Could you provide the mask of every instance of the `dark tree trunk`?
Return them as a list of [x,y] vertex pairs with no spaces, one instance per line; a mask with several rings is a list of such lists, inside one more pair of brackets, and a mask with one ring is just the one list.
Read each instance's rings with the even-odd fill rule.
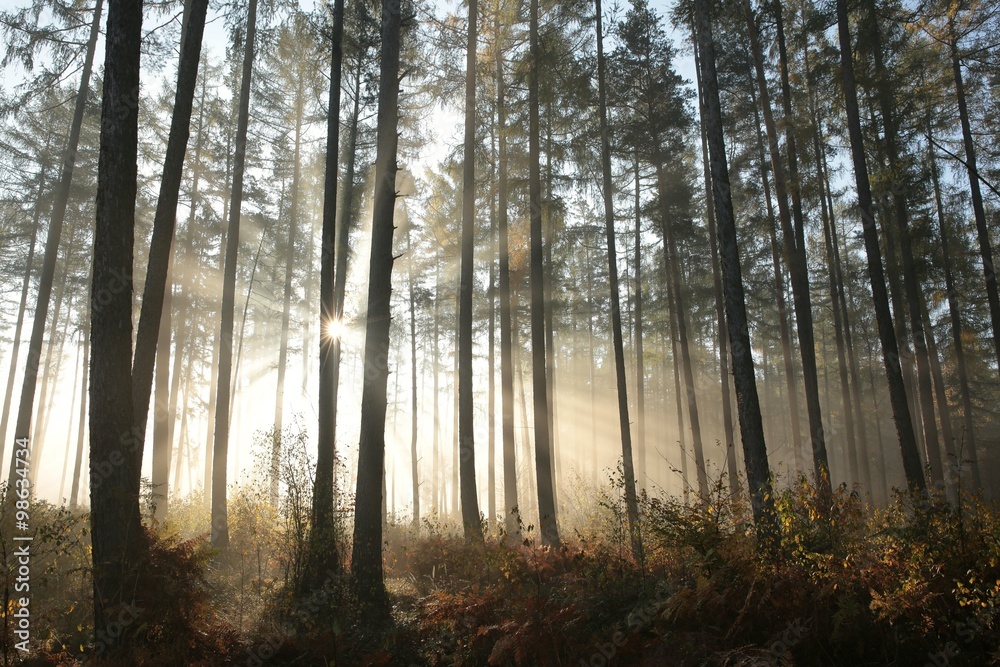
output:
[[[179,193],[183,172],[183,167],[190,131],[190,121],[196,87],[204,26],[209,0],[190,0],[185,12],[175,100],[154,221],[142,302],[138,324],[133,372],[133,401],[136,412],[136,425],[140,440],[140,456],[146,426],[158,339],[160,335],[160,320],[163,315],[165,294],[171,289],[169,269]],[[160,357],[167,360],[169,351],[165,350]]]
[[858,104],[846,0],[836,1],[845,103],[859,203],[861,211],[868,269],[894,420],[896,425],[907,482],[912,491],[921,493],[925,492],[925,482],[921,466],[903,380],[885,280],[873,210],[870,184],[865,156]]
[[[767,137],[785,254],[788,265],[793,295],[793,301],[803,374],[807,412],[810,425],[810,437],[816,482],[823,496],[828,496],[830,492],[829,468],[819,393],[815,345],[809,288],[809,283],[800,200],[796,184],[794,139],[789,141],[788,150],[789,175],[792,181],[791,191],[795,222],[794,229],[788,203],[788,190],[780,154],[777,132],[771,109],[770,96],[767,88],[761,44],[755,18],[749,0],[745,0],[744,9],[756,74],[760,105],[762,109]],[[790,99],[785,108],[786,120],[790,122]]]
[[715,62],[714,44],[707,0],[695,0],[695,15],[700,52],[702,88],[704,95],[706,133],[708,141],[726,309],[726,317],[733,354],[733,367],[739,419],[752,507],[758,534],[768,543],[777,537],[777,527],[770,490],[770,476],[749,334],[744,294],[723,134],[721,109]]
[[500,331],[501,401],[501,424],[503,448],[504,517],[506,534],[511,541],[518,540],[520,533],[517,511],[518,504],[516,453],[514,433],[514,407],[511,293],[509,241],[508,224],[508,180],[505,89],[502,53],[498,53],[496,68],[498,145],[498,212]]
[[666,175],[664,165],[660,163],[656,165],[660,202],[663,209],[661,220],[664,241],[665,267],[671,276],[670,280],[677,317],[678,339],[688,413],[691,426],[693,448],[698,484],[698,492],[701,502],[708,502],[709,488],[704,454],[693,367],[688,338],[687,315],[685,310],[683,294],[684,283],[680,265],[680,259],[669,215],[666,209],[667,196],[666,185]]
[[992,250],[979,181],[976,150],[973,140],[959,53],[953,18],[949,17],[949,47],[963,138],[970,189],[985,280],[990,313],[995,354],[1000,365],[1000,296],[998,289]]
[[94,599],[94,632],[97,639],[107,637],[112,623],[135,604],[142,607],[135,581],[144,551],[144,530],[140,521],[139,502],[142,441],[134,420],[131,368],[132,356],[132,278],[137,174],[138,103],[142,25],[142,0],[109,0],[107,30],[91,300],[91,372],[90,397],[91,489],[91,529]]
[[688,469],[688,455],[686,445],[686,432],[684,422],[684,416],[681,381],[680,377],[679,350],[677,330],[677,311],[675,307],[673,281],[669,270],[666,277],[671,347],[671,352],[678,437],[678,443],[681,461],[682,493],[684,505],[689,505],[691,488]]
[[372,234],[362,397],[360,440],[355,507],[355,522],[351,570],[361,601],[381,609],[386,604],[382,563],[381,488],[384,469],[389,344],[393,222],[396,194],[395,187],[397,142],[401,14],[401,6],[392,0],[382,0],[382,36]]
[[[703,172],[706,194],[706,214],[712,257],[713,288],[715,300],[717,335],[719,347],[719,365],[722,407],[724,445],[726,449],[728,480],[731,494],[736,492],[739,485],[735,446],[730,383],[728,332],[725,317],[721,272],[718,251],[718,241],[712,191],[711,173],[708,152],[704,99],[701,89],[701,77],[696,77],[699,102],[699,115],[701,123],[701,143],[703,166]],[[696,71],[700,71],[700,56],[696,37],[694,38]]]
[[233,164],[233,180],[226,241],[219,346],[218,385],[216,403],[213,460],[211,515],[211,540],[214,547],[224,549],[228,547],[229,539],[226,497],[232,367],[232,353],[235,303],[235,287],[239,245],[241,209],[249,116],[249,104],[255,44],[257,0],[250,0],[246,25],[237,131]]
[[771,196],[770,181],[767,172],[768,166],[756,95],[751,81],[751,99],[754,110],[754,124],[757,142],[759,166],[768,223],[769,241],[775,284],[775,298],[787,398],[792,450],[795,474],[799,474],[806,469],[802,457],[801,429],[798,392],[786,301],[784,275],[781,261],[776,228],[778,223],[774,213]]
[[[163,296],[162,305],[164,310],[159,325],[159,333],[156,345],[154,375],[154,406],[152,469],[152,491],[155,502],[154,516],[161,521],[166,517],[170,492],[168,483],[171,454],[171,443],[169,439],[169,421],[174,416],[169,412],[171,319],[172,299],[172,289],[167,288]],[[173,260],[171,257],[166,274],[166,281],[171,282]],[[175,356],[179,356],[179,351],[175,349]],[[174,255],[173,247],[169,254]]]
[[939,178],[932,141],[930,134],[931,144],[928,148],[930,168],[934,190],[936,212],[940,231],[942,260],[949,311],[951,330],[960,395],[963,411],[964,441],[968,459],[960,456],[957,462],[963,469],[968,462],[975,488],[982,488],[978,464],[975,429],[963,339],[963,325],[957,299],[957,290],[953,273],[950,249],[950,231],[943,212]]
[[476,100],[477,0],[469,0],[468,33],[466,56],[465,140],[464,147],[462,228],[461,233],[461,274],[460,278],[458,350],[459,446],[462,521],[466,540],[480,542],[483,538],[476,484],[474,430],[472,325],[473,315],[475,212],[475,146]]
[[538,29],[539,0],[530,0],[529,52],[530,61],[529,86],[529,184],[530,220],[531,343],[532,354],[535,456],[540,528],[543,545],[557,548],[560,542],[553,488],[551,435],[549,429],[549,399],[546,378],[546,359],[544,314],[546,306],[544,301],[541,185],[539,159],[539,95],[540,53]]
[[609,276],[612,336],[615,359],[616,381],[626,505],[633,558],[640,563],[643,557],[631,439],[621,318],[614,218],[614,191],[611,168],[611,147],[606,98],[606,69],[603,48],[603,41],[601,0],[595,0],[598,77],[598,99],[601,145],[602,185],[604,204],[604,216]]

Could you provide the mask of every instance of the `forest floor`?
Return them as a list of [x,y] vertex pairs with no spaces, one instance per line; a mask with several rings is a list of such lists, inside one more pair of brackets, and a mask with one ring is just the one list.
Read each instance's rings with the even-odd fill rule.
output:
[[[334,577],[304,597],[292,595],[302,567],[307,507],[288,505],[277,511],[253,488],[230,497],[230,547],[222,554],[192,528],[207,517],[200,499],[192,498],[171,508],[172,521],[163,526],[151,520],[148,567],[140,576],[137,609],[121,618],[112,637],[92,638],[87,514],[39,503],[31,510],[37,527],[33,546],[30,654],[16,651],[15,567],[9,541],[4,539],[8,598],[0,655],[3,665],[288,665],[631,665],[747,667],[790,665],[874,665],[885,666],[1000,665],[1000,511],[970,495],[957,505],[940,498],[918,503],[900,493],[887,508],[876,509],[841,487],[824,513],[813,488],[802,481],[774,495],[781,544],[763,553],[743,503],[726,499],[721,489],[705,503],[687,505],[675,499],[642,498],[643,554],[637,559],[629,547],[619,489],[609,485],[555,549],[538,546],[534,526],[525,526],[518,541],[491,530],[484,544],[468,544],[454,527],[425,521],[420,527],[390,521],[385,531],[385,575],[391,611],[381,616],[352,596],[346,575]],[[108,658],[111,646],[130,646],[124,657]]]

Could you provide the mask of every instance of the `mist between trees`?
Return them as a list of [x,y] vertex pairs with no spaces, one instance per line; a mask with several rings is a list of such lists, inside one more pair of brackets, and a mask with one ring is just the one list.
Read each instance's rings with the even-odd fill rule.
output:
[[[998,214],[996,7],[989,3],[800,2],[626,3],[471,0],[462,6],[417,0],[299,5],[266,0],[186,1],[144,7],[141,0],[39,0],[3,11],[0,32],[6,45],[0,173],[3,403],[0,462],[17,438],[30,438],[33,496],[91,515],[95,633],[135,598],[114,574],[142,566],[148,526],[198,528],[223,555],[230,547],[230,500],[262,488],[270,509],[295,501],[301,563],[284,583],[298,595],[345,568],[358,599],[388,609],[382,547],[388,525],[450,525],[474,545],[493,535],[558,549],[599,512],[596,499],[613,487],[633,564],[646,563],[645,506],[672,498],[693,509],[744,501],[762,554],[782,549],[775,497],[809,486],[821,520],[851,491],[866,513],[893,506],[895,491],[962,511],[965,494],[988,499],[997,492],[1000,303],[992,257]],[[679,62],[694,59],[694,81],[681,78]]]

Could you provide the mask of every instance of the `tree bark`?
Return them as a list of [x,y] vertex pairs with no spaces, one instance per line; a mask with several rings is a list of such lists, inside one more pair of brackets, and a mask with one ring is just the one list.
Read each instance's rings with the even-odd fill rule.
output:
[[744,293],[723,133],[721,109],[715,61],[714,44],[707,0],[695,0],[695,15],[701,58],[701,77],[705,100],[706,131],[708,142],[726,308],[726,317],[733,356],[733,368],[738,410],[752,509],[759,537],[770,547],[778,534],[771,493],[770,475],[748,327]]
[[[717,335],[719,347],[719,368],[721,392],[724,442],[727,460],[728,480],[731,494],[735,494],[739,486],[737,463],[736,458],[730,382],[728,332],[725,317],[721,272],[718,251],[718,241],[712,190],[711,174],[707,140],[704,98],[701,89],[701,77],[696,75],[696,85],[698,93],[701,130],[700,134],[703,166],[703,175],[706,193],[706,216],[711,248],[713,281],[713,288],[715,300]],[[700,71],[700,55],[698,51],[697,38],[693,35],[696,71]]]
[[604,214],[610,293],[612,340],[615,358],[616,381],[626,507],[633,558],[642,563],[643,555],[639,518],[628,406],[624,352],[623,346],[614,215],[614,191],[611,168],[611,146],[606,99],[606,68],[603,47],[603,23],[601,0],[595,0],[598,77],[598,100],[601,146],[602,186],[604,203]]
[[932,140],[928,148],[930,168],[934,190],[936,215],[938,220],[941,242],[942,262],[944,273],[957,375],[959,383],[959,391],[963,412],[964,435],[968,458],[960,458],[956,463],[963,467],[968,462],[975,488],[981,488],[981,482],[978,462],[974,419],[963,340],[963,325],[957,298],[957,289],[953,273],[950,249],[950,232],[944,216],[939,178]]
[[[154,221],[141,308],[138,324],[133,372],[133,400],[141,455],[146,427],[157,345],[165,295],[171,288],[169,270],[177,207],[185,157],[190,131],[190,121],[197,81],[198,71],[208,0],[189,0],[189,10],[185,12],[175,101]],[[168,350],[161,355],[167,360]]]
[[462,214],[458,349],[459,447],[462,521],[466,541],[482,542],[483,534],[478,503],[476,480],[474,430],[472,325],[473,315],[475,212],[476,208],[475,183],[476,102],[475,98],[477,35],[477,0],[469,0],[468,28],[466,58],[465,132],[463,178],[463,210]]
[[[91,491],[91,533],[94,595],[94,636],[103,638],[120,613],[139,603],[144,592],[136,590],[136,577],[143,555],[145,540],[140,518],[139,502],[142,441],[134,419],[131,370],[132,354],[132,280],[136,193],[140,54],[142,31],[142,0],[110,0],[107,26],[91,301],[91,372],[90,395]],[[120,647],[110,647],[112,656]]]
[[501,406],[501,422],[503,457],[504,508],[505,531],[510,541],[519,540],[518,505],[516,451],[514,432],[514,377],[513,364],[510,262],[508,222],[508,172],[505,88],[502,53],[498,51],[496,67],[498,154],[498,218],[500,326]]
[[895,333],[893,325],[873,210],[870,184],[861,129],[846,0],[838,0],[836,5],[845,103],[859,203],[861,212],[870,283],[895,424],[899,440],[907,483],[911,490],[921,494],[925,493],[925,485],[904,385]]
[[949,31],[949,48],[966,158],[966,166],[970,183],[970,191],[976,223],[977,234],[983,266],[993,334],[994,348],[1000,370],[1000,295],[998,289],[992,250],[979,181],[976,150],[973,140],[956,33],[954,27],[954,19],[949,15],[948,27]]
[[396,193],[395,187],[397,142],[401,14],[401,6],[392,0],[382,0],[382,37],[378,111],[375,185],[364,364],[359,455],[355,504],[355,522],[351,570],[361,601],[383,609],[386,603],[382,563],[381,487],[384,468],[389,344],[393,224]]
[[214,547],[224,549],[228,547],[229,539],[226,497],[231,383],[236,271],[238,258],[241,212],[249,114],[249,105],[256,33],[257,0],[250,0],[246,28],[235,152],[233,164],[233,181],[226,242],[219,343],[219,364],[212,469],[211,540]]
[[530,226],[531,335],[535,445],[535,457],[540,526],[543,544],[550,547],[558,547],[560,542],[553,488],[551,435],[549,431],[549,399],[546,378],[546,356],[544,314],[545,310],[543,277],[544,273],[542,234],[542,211],[539,157],[539,95],[540,53],[538,29],[539,0],[530,0],[529,43],[530,70],[529,75],[529,182]]
[[[809,280],[804,239],[801,205],[796,184],[794,138],[788,144],[789,177],[793,180],[791,189],[793,212],[789,212],[786,182],[764,69],[763,56],[755,17],[749,0],[744,0],[744,11],[755,69],[760,102],[767,136],[783,243],[790,276],[802,367],[816,484],[824,498],[830,494],[829,466],[826,448],[819,392],[815,345],[809,288]],[[785,109],[786,121],[791,121],[789,98]],[[791,225],[794,212],[795,228]]]

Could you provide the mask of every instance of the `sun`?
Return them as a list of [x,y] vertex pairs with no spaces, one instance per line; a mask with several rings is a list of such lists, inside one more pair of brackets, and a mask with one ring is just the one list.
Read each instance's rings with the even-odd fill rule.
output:
[[342,340],[345,333],[345,328],[342,319],[330,319],[325,322],[323,328],[323,334],[327,337],[333,340]]

